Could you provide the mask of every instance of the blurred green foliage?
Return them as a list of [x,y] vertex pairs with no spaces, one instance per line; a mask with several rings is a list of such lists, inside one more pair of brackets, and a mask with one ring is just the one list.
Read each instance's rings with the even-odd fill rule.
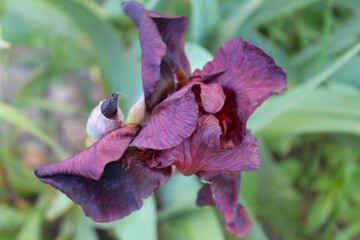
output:
[[[255,112],[248,124],[260,142],[261,169],[256,172],[243,173],[241,203],[245,205],[254,225],[253,229],[245,239],[333,239],[340,240],[360,238],[360,106],[360,1],[356,0],[174,0],[142,0],[148,9],[170,15],[184,15],[189,18],[190,25],[186,38],[186,50],[193,70],[201,67],[210,60],[220,44],[236,36],[240,36],[267,52],[288,75],[288,90],[280,96],[272,97]],[[223,229],[223,221],[215,209],[210,207],[199,208],[195,206],[196,193],[202,184],[194,177],[176,176],[152,197],[146,200],[143,208],[122,220],[104,224],[95,223],[85,217],[81,210],[63,195],[40,183],[32,173],[32,168],[39,163],[28,157],[34,151],[28,141],[42,145],[40,153],[49,156],[44,163],[61,160],[74,153],[59,136],[64,114],[71,121],[73,116],[80,116],[83,120],[97,102],[91,97],[95,93],[103,98],[113,92],[120,91],[121,97],[120,104],[125,113],[141,94],[140,48],[136,28],[122,12],[120,6],[122,0],[87,1],[83,0],[0,0],[0,209],[0,239],[77,239],[120,239],[129,240],[156,239],[203,240],[236,239]],[[80,87],[81,104],[55,101],[48,98],[49,85],[63,86],[73,82]],[[18,67],[31,73],[15,81],[12,72]],[[17,49],[33,51],[29,54],[18,54]]]

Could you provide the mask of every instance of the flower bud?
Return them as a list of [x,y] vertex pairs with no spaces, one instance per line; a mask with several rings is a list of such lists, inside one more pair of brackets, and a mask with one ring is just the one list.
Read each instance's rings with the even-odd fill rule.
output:
[[101,101],[93,110],[90,114],[87,123],[86,130],[90,138],[94,142],[98,140],[107,133],[111,131],[124,125],[124,118],[121,109],[117,106],[118,97],[118,93],[114,93],[107,99]]
[[133,105],[130,110],[126,121],[127,124],[132,123],[134,123],[143,124],[148,116],[146,109],[145,101],[144,99],[144,95],[142,95],[138,101],[138,102]]

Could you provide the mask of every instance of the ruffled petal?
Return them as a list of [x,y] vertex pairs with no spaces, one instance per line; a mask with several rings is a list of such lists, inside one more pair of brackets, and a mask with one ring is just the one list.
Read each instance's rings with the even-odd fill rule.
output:
[[217,82],[223,87],[226,97],[235,98],[236,102],[236,109],[239,120],[243,123],[245,123],[253,111],[266,99],[272,95],[277,94],[286,89],[286,76],[282,69],[276,65],[272,58],[260,49],[247,42],[243,41],[240,37],[223,44],[215,55],[214,60],[206,64],[202,70],[196,70],[191,78],[200,78],[206,82]]
[[196,121],[198,117],[198,106],[193,92],[191,87],[186,87],[174,93],[154,108],[150,117],[140,132],[131,144],[131,146],[143,149],[155,149],[159,150],[168,149],[177,145],[192,134],[196,127]]
[[106,164],[110,162],[119,160],[122,156],[137,133],[139,129],[139,124],[130,124],[114,130],[105,135],[91,146],[80,153],[64,161],[45,166],[35,168],[35,170],[39,176],[48,176],[60,174],[76,175],[95,180],[99,180]]
[[184,175],[191,175],[200,172],[217,173],[240,171],[254,171],[259,168],[260,160],[258,154],[258,147],[256,139],[249,133],[246,134],[241,143],[231,149],[222,149],[221,146],[220,137],[222,133],[218,120],[212,115],[202,115],[197,122],[197,127],[195,131],[192,135],[177,146],[167,150],[159,152],[157,160],[159,162],[159,166],[165,166],[174,163]]
[[61,173],[51,174],[42,172],[36,169],[35,173],[40,180],[60,190],[76,203],[81,205],[86,215],[98,222],[106,222],[120,219],[134,211],[140,209],[143,203],[142,199],[149,197],[153,192],[167,181],[171,174],[171,168],[160,169],[149,169],[143,161],[149,158],[148,153],[130,148],[119,161],[108,163],[105,167],[100,179],[96,180],[76,174],[59,174]]
[[214,176],[206,174],[200,177],[204,180],[210,184],[205,186],[198,192],[197,205],[199,206],[203,206],[207,205],[216,206],[219,212],[225,220],[225,227],[229,232],[238,237],[243,237],[248,234],[252,227],[251,222],[245,210],[238,202],[239,198],[240,188],[241,172],[234,172],[230,173],[222,174]]
[[142,79],[146,105],[149,112],[162,100],[169,94],[176,90],[176,76],[184,75],[188,77],[190,74],[190,66],[184,51],[184,37],[188,22],[186,18],[181,16],[177,17],[169,17],[148,11],[140,4],[134,1],[130,1],[122,4],[123,9],[133,21],[139,29],[140,40],[142,51]]

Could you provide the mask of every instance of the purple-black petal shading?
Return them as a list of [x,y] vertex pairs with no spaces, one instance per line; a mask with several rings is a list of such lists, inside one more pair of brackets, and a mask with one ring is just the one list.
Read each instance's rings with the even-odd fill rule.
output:
[[186,18],[181,16],[177,17],[169,17],[148,11],[140,4],[134,1],[130,1],[122,4],[122,8],[138,27],[142,52],[142,75],[143,85],[146,107],[149,112],[162,100],[166,98],[166,94],[176,90],[175,80],[173,76],[177,70],[188,77],[190,74],[190,66],[184,51],[184,37],[188,22]]
[[159,152],[156,160],[157,162],[152,161],[152,165],[167,166],[171,164],[175,164],[183,175],[191,175],[199,172],[218,173],[241,171],[254,171],[258,169],[260,162],[258,154],[258,145],[255,138],[249,133],[247,133],[240,144],[230,149],[222,149],[221,146],[220,137],[222,133],[219,123],[215,116],[207,114],[200,117],[197,121],[197,125],[196,129],[192,135],[177,146],[170,149]]
[[154,191],[165,183],[171,175],[171,168],[157,169],[150,169],[144,163],[149,157],[146,152],[129,148],[120,160],[108,163],[105,167],[101,177],[97,180],[74,174],[54,174],[48,175],[35,170],[35,173],[41,181],[50,185],[60,190],[76,203],[81,205],[86,215],[98,222],[106,222],[119,219],[142,207],[143,203],[142,199],[149,197]]
[[45,166],[36,167],[35,170],[38,176],[49,176],[61,174],[74,175],[79,175],[79,176],[95,180],[99,180],[106,164],[110,162],[119,160],[127,149],[130,143],[136,135],[139,129],[139,124],[130,124],[114,130],[105,135],[91,146],[80,153],[66,160],[60,162]]
[[204,205],[216,206],[219,212],[225,220],[225,227],[229,232],[238,237],[243,237],[248,234],[252,227],[251,222],[245,210],[242,205],[238,204],[240,190],[241,172],[233,172],[229,173],[216,175],[208,174],[202,174],[201,178],[210,184],[205,186],[198,192],[197,205],[200,206],[206,206]]

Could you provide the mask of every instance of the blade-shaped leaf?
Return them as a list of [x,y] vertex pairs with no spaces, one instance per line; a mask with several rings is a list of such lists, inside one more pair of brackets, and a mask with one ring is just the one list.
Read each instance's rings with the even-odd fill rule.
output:
[[360,91],[353,89],[342,88],[336,83],[335,86],[331,88],[325,88],[317,89],[302,97],[293,103],[290,108],[280,114],[263,129],[262,133],[274,136],[294,135],[307,133],[326,132],[339,132],[360,135],[360,104]]
[[191,38],[192,41],[198,43],[202,42],[204,38],[208,36],[208,34],[212,31],[214,27],[217,22],[219,16],[218,9],[219,9],[217,0],[191,0],[192,5]]
[[36,125],[33,121],[22,114],[17,110],[11,106],[1,101],[0,102],[0,118],[1,118],[10,123],[21,128],[23,128],[31,133],[45,143],[56,153],[59,158],[63,159],[67,158],[68,154],[63,150],[61,146],[60,146],[48,135],[39,128]]

